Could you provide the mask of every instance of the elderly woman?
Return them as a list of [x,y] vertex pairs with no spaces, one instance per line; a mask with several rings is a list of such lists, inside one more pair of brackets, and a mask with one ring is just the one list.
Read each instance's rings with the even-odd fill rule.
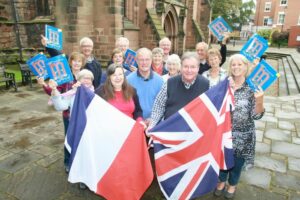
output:
[[227,77],[227,73],[224,69],[220,67],[221,60],[222,58],[219,50],[217,49],[211,48],[213,49],[209,49],[207,53],[207,59],[209,64],[211,68],[207,71],[205,71],[202,75],[209,80],[210,84],[210,88],[216,85]]
[[[85,64],[86,62],[85,56],[82,54],[77,52],[73,52],[70,56],[68,62],[71,68],[72,73],[74,78],[74,81],[69,82],[59,86],[57,86],[57,90],[61,93],[64,93],[72,89],[74,83],[75,85],[76,81],[76,77],[79,75],[78,74]],[[62,113],[63,118],[64,130],[64,134],[66,135],[69,123],[69,116],[70,112],[68,108],[66,108]],[[44,80],[44,79],[40,77],[41,78],[37,78],[38,84],[42,85],[45,92],[49,95],[51,95],[52,89]],[[64,153],[64,160],[65,170],[68,174],[69,170],[68,164],[69,160],[70,154],[65,148]]]
[[180,73],[181,65],[181,61],[180,57],[176,54],[173,54],[169,56],[166,62],[166,68],[168,72],[168,73],[162,76],[162,77],[165,83],[170,77],[172,77],[178,75]]
[[104,84],[99,87],[95,92],[97,94],[119,110],[128,116],[140,122],[145,126],[146,125],[142,122],[143,120],[142,115],[142,111],[137,94],[134,88],[129,85],[125,77],[124,70],[122,65],[113,63],[108,67],[107,72],[107,78]]
[[57,83],[53,80],[49,80],[49,85],[52,89],[51,95],[51,99],[56,110],[60,111],[69,109],[72,110],[72,106],[74,101],[75,95],[77,89],[80,85],[84,85],[85,87],[90,88],[93,92],[94,90],[94,86],[93,88],[92,82],[94,78],[92,72],[86,69],[82,69],[77,75],[77,81],[78,82],[73,85],[73,89],[67,92],[61,94],[57,89]]
[[164,54],[163,49],[159,48],[154,48],[152,51],[152,62],[151,66],[152,70],[156,72],[157,74],[162,75],[166,74],[167,72],[164,67],[163,58]]
[[[248,169],[254,165],[255,145],[255,125],[254,120],[260,119],[264,113],[263,99],[264,95],[263,91],[261,90],[254,92],[251,90],[246,81],[246,77],[249,72],[249,62],[242,54],[235,54],[229,58],[229,74],[232,78],[232,86],[234,90],[235,108],[232,112],[232,134],[234,154],[234,167],[228,170],[221,170],[219,176],[219,183],[214,193],[216,196],[220,196],[224,193],[225,198],[230,199],[234,197],[239,179],[241,174],[242,168]],[[225,189],[226,181],[228,181],[228,186],[225,192]]]

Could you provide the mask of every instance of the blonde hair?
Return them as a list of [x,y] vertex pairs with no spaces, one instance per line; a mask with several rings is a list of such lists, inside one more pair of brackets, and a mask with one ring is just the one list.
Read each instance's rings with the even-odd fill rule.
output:
[[236,54],[232,55],[229,59],[228,75],[231,76],[232,76],[231,66],[233,61],[236,60],[240,60],[246,65],[247,69],[245,76],[246,77],[248,76],[251,71],[250,70],[250,63],[244,55],[240,54]]
[[207,58],[208,60],[209,56],[218,56],[218,57],[220,60],[221,62],[222,57],[219,50],[214,48],[210,49],[209,49],[207,53]]
[[72,61],[74,60],[81,59],[82,63],[81,69],[85,66],[86,62],[86,59],[84,55],[78,52],[72,52],[68,60],[68,62],[70,66],[72,65]]

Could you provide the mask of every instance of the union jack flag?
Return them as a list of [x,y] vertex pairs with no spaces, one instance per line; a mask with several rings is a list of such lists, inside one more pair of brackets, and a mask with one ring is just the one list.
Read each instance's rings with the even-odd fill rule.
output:
[[227,79],[198,97],[170,117],[153,128],[150,133],[153,140],[155,161],[157,178],[161,189],[164,195],[168,199],[190,199],[198,197],[212,191],[216,186],[220,169],[229,169],[234,165],[233,156],[231,126],[231,117],[230,112],[233,108],[234,99],[232,90],[229,86],[229,82]]

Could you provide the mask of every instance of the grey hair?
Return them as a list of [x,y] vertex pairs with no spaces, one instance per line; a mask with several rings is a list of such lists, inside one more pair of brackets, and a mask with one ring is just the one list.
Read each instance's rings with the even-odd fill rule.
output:
[[154,48],[152,51],[152,55],[154,55],[159,54],[163,56],[164,54],[163,49],[162,49],[158,47]]
[[200,62],[198,54],[195,52],[186,52],[182,55],[181,59],[181,63],[183,63],[184,60],[192,58],[196,60],[197,62],[198,67],[200,63]]
[[140,55],[144,55],[145,53],[149,55],[152,60],[152,53],[150,49],[144,47],[139,49],[138,49],[136,53],[136,58]]
[[205,51],[209,51],[208,50],[209,47],[207,43],[203,42],[200,42],[196,44],[196,48],[197,50],[197,46],[203,46],[205,50]]
[[80,40],[79,45],[82,46],[83,44],[84,43],[91,43],[93,46],[93,41],[88,37],[84,37]]
[[86,77],[90,77],[93,81],[94,79],[93,73],[89,70],[85,69],[84,69],[82,69],[77,75],[76,79],[79,81],[83,78]]

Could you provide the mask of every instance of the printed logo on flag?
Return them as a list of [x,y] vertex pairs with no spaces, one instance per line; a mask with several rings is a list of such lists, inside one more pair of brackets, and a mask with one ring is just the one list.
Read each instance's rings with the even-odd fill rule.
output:
[[261,57],[268,47],[268,42],[262,37],[256,34],[254,35],[253,35],[243,47],[240,52],[243,55],[251,62],[252,62],[257,58]]
[[260,86],[263,90],[264,91],[279,77],[279,73],[276,72],[266,61],[262,60],[255,68],[252,72],[247,78],[246,80],[251,89],[254,91],[258,90],[258,89]]
[[46,62],[47,64],[47,59],[45,55],[42,53],[40,53],[30,59],[26,62],[30,69],[32,71],[35,76],[41,77],[45,79],[47,79],[49,76],[47,69]]
[[46,25],[45,26],[45,35],[47,39],[47,42],[46,47],[53,48],[53,49],[62,50],[63,46],[63,37],[62,30],[52,26]]
[[225,20],[220,16],[219,17],[212,21],[208,26],[210,30],[211,30],[213,34],[218,40],[218,41],[222,41],[224,37],[224,32],[232,32],[232,30],[231,28]]
[[64,54],[62,54],[48,59],[47,62],[48,68],[47,68],[50,79],[52,79],[56,81],[58,85],[61,85],[68,82],[73,81],[73,76],[66,58]]
[[136,60],[136,52],[130,49],[127,49],[125,53],[125,60],[124,62],[130,66],[133,66],[138,67]]

